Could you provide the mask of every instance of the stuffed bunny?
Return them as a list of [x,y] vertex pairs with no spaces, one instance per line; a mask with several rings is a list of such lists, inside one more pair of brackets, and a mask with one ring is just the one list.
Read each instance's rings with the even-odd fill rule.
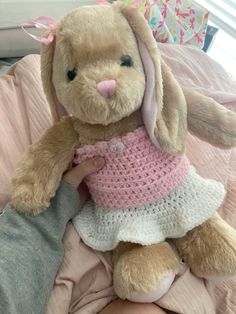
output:
[[[86,181],[93,198],[83,208],[74,220],[74,224],[85,243],[95,249],[103,251],[113,250],[114,272],[114,288],[119,297],[139,302],[150,302],[159,298],[168,290],[180,268],[180,261],[175,252],[175,247],[180,257],[187,263],[195,275],[206,278],[236,274],[236,231],[220,218],[216,212],[223,202],[225,194],[223,186],[216,181],[200,178],[183,153],[187,131],[218,147],[229,148],[236,145],[236,114],[224,108],[212,99],[180,86],[163,60],[145,18],[135,8],[119,3],[111,5],[85,6],[73,11],[58,22],[53,30],[53,41],[48,45],[42,45],[41,66],[43,84],[55,123],[42,137],[39,141],[30,147],[18,164],[12,182],[12,205],[22,213],[37,215],[48,206],[58,187],[63,174],[76,153],[75,163],[98,154],[106,158],[106,165],[101,171],[88,177]],[[171,243],[165,239],[172,239]]]

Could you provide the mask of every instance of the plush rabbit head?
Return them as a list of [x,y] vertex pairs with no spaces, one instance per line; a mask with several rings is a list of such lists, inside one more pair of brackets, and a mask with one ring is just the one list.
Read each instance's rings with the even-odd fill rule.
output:
[[62,114],[70,114],[84,123],[107,125],[118,121],[130,115],[141,108],[143,121],[151,139],[155,144],[173,153],[179,153],[183,151],[187,127],[186,112],[186,103],[182,90],[166,65],[162,60],[155,41],[145,19],[136,9],[120,3],[111,5],[99,5],[82,7],[73,11],[62,19],[55,28],[54,41],[48,46],[43,45],[42,52],[42,79],[54,119],[58,120]]

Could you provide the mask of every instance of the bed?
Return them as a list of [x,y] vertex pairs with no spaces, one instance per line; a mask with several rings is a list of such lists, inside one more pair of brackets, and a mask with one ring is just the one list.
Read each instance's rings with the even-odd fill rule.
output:
[[[10,67],[9,63],[4,64],[2,69],[8,72],[0,77],[0,201],[0,212],[10,198],[10,179],[17,161],[28,146],[36,141],[40,136],[52,123],[50,112],[42,87],[40,76],[40,56],[36,54],[31,54],[19,60]],[[46,314],[64,314],[68,313],[85,314],[97,313],[116,298],[112,285],[112,267],[110,253],[101,253],[91,250],[82,242],[73,226],[69,222],[64,238],[64,246],[65,254],[63,262],[58,272],[48,305]],[[159,43],[158,45],[163,57],[174,73],[180,84],[189,86],[213,98],[224,106],[236,111],[236,84],[219,64],[215,62],[199,49],[190,45]],[[182,271],[177,277],[173,285],[166,295],[156,302],[157,307],[164,309],[162,313],[195,314],[207,313],[228,314],[236,313],[236,280],[218,283],[204,281],[193,276],[183,263]],[[207,177],[221,181],[227,189],[227,196],[223,205],[220,210],[220,214],[232,225],[236,228],[236,149],[222,150],[215,148],[188,134],[186,149],[188,157],[201,175]]]
[[[15,164],[28,145],[36,141],[45,129],[52,124],[49,108],[43,92],[40,77],[40,55],[29,55],[22,59],[12,66],[8,73],[0,77],[0,161],[0,204],[1,210],[9,199],[10,191],[10,179]],[[84,313],[97,313],[115,297],[112,287],[112,273],[110,253],[102,254],[91,250],[83,244],[73,226],[69,223],[64,239],[65,257],[55,281],[55,285],[48,304],[47,314]],[[236,83],[230,79],[222,67],[209,58],[199,49],[189,46],[165,44],[159,44],[163,57],[169,65],[180,83],[190,86],[212,97],[223,105],[232,109],[236,109]],[[198,303],[205,298],[211,308],[213,302],[217,313],[222,314],[236,313],[236,280],[216,284],[193,278],[189,270],[185,268],[170,290],[162,299],[157,302],[163,309],[185,314],[205,312],[195,312]],[[236,227],[236,149],[222,151],[203,142],[189,134],[186,148],[188,156],[201,175],[219,180],[224,184],[228,192],[225,202],[220,211],[222,216],[231,224]],[[188,292],[192,305],[186,302],[186,296],[183,292],[183,287],[188,287]],[[199,298],[194,297],[194,291],[197,287]]]

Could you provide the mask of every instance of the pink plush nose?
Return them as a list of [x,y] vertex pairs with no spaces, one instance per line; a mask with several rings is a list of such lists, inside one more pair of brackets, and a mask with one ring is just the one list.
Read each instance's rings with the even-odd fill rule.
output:
[[115,92],[116,88],[116,81],[114,80],[106,80],[99,82],[97,85],[97,89],[100,94],[104,97],[109,98],[113,96]]

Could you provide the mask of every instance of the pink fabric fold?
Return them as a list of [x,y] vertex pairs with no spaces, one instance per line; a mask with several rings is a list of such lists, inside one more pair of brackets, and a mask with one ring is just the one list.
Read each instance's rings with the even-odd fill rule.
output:
[[42,87],[40,75],[39,55],[31,55],[26,57],[16,64],[11,67],[7,74],[0,76],[0,212],[9,199],[10,191],[10,178],[17,161],[28,146],[37,140],[44,130],[52,124],[52,120],[50,114],[50,110],[45,97]]
[[236,89],[236,82],[232,77],[220,64],[216,62],[201,50],[193,46],[176,45],[159,43],[158,46],[165,61],[171,68],[179,83],[186,86],[191,87],[205,95],[211,97],[224,106],[236,109],[236,101],[235,97]]

